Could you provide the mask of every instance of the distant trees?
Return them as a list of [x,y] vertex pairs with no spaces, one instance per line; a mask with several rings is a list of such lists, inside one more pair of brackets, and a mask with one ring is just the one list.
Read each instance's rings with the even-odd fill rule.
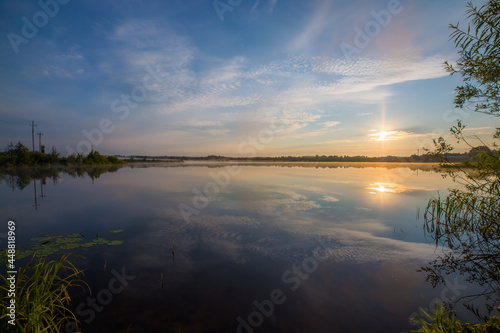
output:
[[28,165],[31,163],[31,159],[32,157],[30,153],[29,149],[20,142],[18,142],[14,149],[14,153],[13,156],[15,159],[15,165],[19,166],[20,165]]
[[32,152],[20,142],[19,142],[14,146],[11,142],[3,152],[0,152],[0,167],[42,166],[62,165],[64,166],[81,165],[95,165],[118,164],[126,163],[114,156],[105,156],[96,151],[92,151],[86,156],[82,154],[73,154],[67,157],[60,157],[60,153],[58,153],[54,146],[49,154],[38,152]]

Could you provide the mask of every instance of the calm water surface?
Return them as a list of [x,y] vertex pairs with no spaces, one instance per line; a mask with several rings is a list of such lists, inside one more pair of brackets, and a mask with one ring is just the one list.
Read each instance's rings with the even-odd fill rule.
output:
[[[76,292],[75,302],[85,332],[236,332],[400,332],[411,328],[407,319],[415,311],[443,293],[443,288],[432,289],[425,281],[425,275],[415,271],[436,256],[435,248],[424,237],[421,218],[417,219],[418,207],[423,211],[430,197],[445,193],[452,183],[428,167],[359,164],[351,166],[345,164],[291,165],[245,165],[237,168],[223,165],[198,165],[163,167],[125,167],[114,173],[107,173],[94,180],[63,175],[56,185],[47,179],[41,198],[41,179],[22,190],[13,190],[5,184],[0,184],[3,218],[16,220],[18,232],[18,247],[27,248],[33,245],[32,237],[44,234],[66,234],[82,232],[86,238],[102,237],[124,240],[124,245],[79,249],[86,257],[77,261],[78,266],[86,268],[85,279],[91,285],[93,295]],[[111,280],[116,282],[116,274],[128,276],[124,290],[109,292]],[[125,229],[121,234],[109,234],[111,229]],[[99,297],[96,304],[90,305],[88,297]],[[33,199],[36,185],[37,208]]]

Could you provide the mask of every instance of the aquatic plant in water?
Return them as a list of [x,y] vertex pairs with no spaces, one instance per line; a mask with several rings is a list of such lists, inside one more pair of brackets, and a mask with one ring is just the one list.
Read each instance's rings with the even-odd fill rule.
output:
[[79,277],[84,274],[69,261],[69,255],[64,255],[58,260],[47,261],[34,255],[29,263],[23,267],[19,268],[15,284],[15,301],[16,309],[15,326],[8,323],[7,307],[10,303],[9,291],[10,283],[5,276],[0,275],[1,284],[0,289],[0,303],[2,310],[0,317],[0,331],[5,333],[12,332],[60,332],[62,326],[69,321],[79,322],[70,308],[71,299],[69,289],[76,286],[90,287]]
[[[69,254],[62,255],[60,259],[48,261],[47,257],[56,253],[82,247],[90,247],[98,245],[118,245],[124,243],[119,240],[108,240],[98,236],[90,242],[83,242],[84,238],[80,232],[64,236],[60,235],[45,235],[31,238],[38,243],[29,250],[22,250],[16,249],[16,261],[31,256],[31,260],[25,265],[19,268],[15,281],[15,326],[8,323],[8,307],[11,303],[12,296],[11,283],[6,276],[0,274],[0,304],[1,308],[0,319],[0,332],[4,333],[17,332],[60,332],[63,325],[70,321],[78,323],[76,316],[70,309],[71,299],[69,291],[72,287],[78,286],[91,289],[80,277],[84,271],[79,269],[69,260]],[[7,262],[7,250],[0,252],[0,261]],[[119,233],[124,230],[111,230],[111,233]]]
[[[109,240],[98,236],[92,240],[85,243],[83,234],[79,233],[74,233],[65,236],[59,235],[44,235],[32,238],[32,240],[38,243],[28,250],[22,250],[16,249],[16,253],[15,257],[17,261],[34,255],[38,257],[45,257],[63,251],[70,250],[82,247],[89,248],[98,245],[108,245],[113,246],[123,244],[123,241],[117,240]],[[0,252],[0,262],[5,262],[7,257],[5,251]],[[123,230],[112,230],[111,233],[118,233]]]

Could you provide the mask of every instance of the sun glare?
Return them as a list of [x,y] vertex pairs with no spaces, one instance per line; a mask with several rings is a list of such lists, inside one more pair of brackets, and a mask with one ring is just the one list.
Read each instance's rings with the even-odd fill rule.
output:
[[378,140],[385,140],[387,135],[390,133],[385,131],[381,131],[375,134],[378,135],[377,141]]
[[391,139],[390,136],[393,132],[391,131],[379,131],[370,135],[377,141],[386,141]]
[[370,186],[366,189],[370,190],[369,194],[386,193],[398,193],[405,192],[405,188],[401,184],[391,183],[372,183],[374,184],[370,184]]
[[384,141],[397,140],[403,137],[404,137],[405,132],[399,131],[374,131],[374,133],[368,135],[374,140],[377,141]]
[[386,187],[382,185],[378,185],[377,187],[371,188],[374,190],[378,192],[384,193],[385,192],[389,192],[390,190],[386,188]]

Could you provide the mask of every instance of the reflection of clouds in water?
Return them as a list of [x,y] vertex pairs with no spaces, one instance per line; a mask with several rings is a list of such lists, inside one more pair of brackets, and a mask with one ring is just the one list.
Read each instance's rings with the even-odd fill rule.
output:
[[327,195],[325,195],[321,200],[328,202],[336,202],[340,201],[340,200],[334,197]]
[[303,200],[308,198],[304,195],[297,193],[293,191],[287,190],[273,190],[273,192],[281,194],[285,196],[290,196],[292,199],[297,200]]
[[320,204],[312,200],[308,200],[307,196],[287,189],[283,190],[279,189],[280,190],[274,190],[268,193],[261,193],[261,195],[251,195],[245,198],[245,200],[234,200],[226,199],[218,203],[219,208],[228,210],[235,209],[252,213],[258,212],[260,214],[266,215],[285,214],[283,213],[292,214],[295,212],[302,212],[314,209],[321,208]]
[[341,245],[333,250],[333,256],[334,260],[339,261],[361,263],[391,261],[395,261],[413,259],[427,260],[434,257],[434,253],[435,247],[427,244],[406,242],[382,237],[375,236],[367,232],[347,230],[337,230],[336,232],[324,235]]
[[[185,236],[189,239],[188,243],[192,244],[195,247],[200,244],[212,251],[220,253],[229,258],[236,263],[245,263],[249,255],[259,255],[276,260],[288,261],[292,258],[300,258],[303,254],[305,250],[299,246],[294,246],[294,244],[300,244],[300,237],[283,230],[279,227],[271,220],[254,219],[242,216],[221,216],[205,215],[194,218],[188,228]],[[293,222],[288,219],[288,223]]]
[[322,194],[324,195],[324,201],[331,201],[326,199],[325,198],[334,198],[335,200],[330,202],[335,202],[340,201],[340,200],[330,195],[334,194],[337,195],[343,195],[340,193],[331,191],[331,189],[323,188],[316,186],[304,185],[296,184],[294,185],[290,185],[291,188],[294,188],[303,190],[311,192],[318,194]]
[[258,203],[260,207],[259,212],[265,214],[273,214],[277,212],[286,212],[305,211],[322,207],[314,201],[304,200],[296,200],[292,198],[286,198],[284,199],[278,199],[264,200]]
[[306,185],[294,184],[295,185],[290,185],[291,188],[301,189],[304,190],[317,193],[322,193],[326,191],[324,188],[322,188],[315,186]]
[[376,218],[359,218],[354,221],[337,222],[336,224],[342,229],[359,231],[363,231],[371,233],[375,233],[391,231],[393,230],[393,227],[388,226],[384,221]]
[[405,192],[409,190],[408,188],[400,184],[392,183],[374,183],[369,185],[366,189],[370,190],[369,194],[386,193],[400,193]]
[[355,184],[359,181],[351,180],[333,179],[326,179],[318,178],[313,180],[316,180],[314,181],[323,182],[337,184]]
[[400,193],[418,191],[424,191],[439,190],[438,186],[434,188],[428,186],[426,187],[406,185],[395,183],[380,182],[371,183],[366,189],[370,190],[369,194],[390,193]]
[[[183,264],[188,264],[193,251],[201,250],[219,254],[235,263],[245,263],[250,256],[259,255],[274,260],[288,262],[295,262],[309,254],[312,249],[318,245],[316,241],[320,238],[331,244],[333,251],[329,259],[336,262],[363,263],[393,261],[402,261],[411,259],[428,260],[434,256],[435,246],[421,243],[413,243],[376,236],[369,232],[364,231],[350,230],[337,226],[326,227],[318,221],[311,217],[295,220],[285,216],[259,219],[242,216],[199,215],[192,218],[190,224],[186,224],[178,213],[174,210],[165,210],[162,215],[154,223],[146,237],[151,243],[161,244],[165,243],[163,235],[168,235],[176,240],[176,245],[186,256]],[[362,220],[361,224],[371,231],[379,231],[388,228],[376,220]],[[142,257],[138,260],[148,260]]]

